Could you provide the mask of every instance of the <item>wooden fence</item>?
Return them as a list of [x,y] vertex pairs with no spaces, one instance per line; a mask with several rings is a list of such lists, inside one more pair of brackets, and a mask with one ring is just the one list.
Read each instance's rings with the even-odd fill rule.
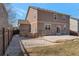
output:
[[0,55],[4,55],[5,52],[12,38],[13,34],[13,30],[11,29],[4,28],[0,28]]

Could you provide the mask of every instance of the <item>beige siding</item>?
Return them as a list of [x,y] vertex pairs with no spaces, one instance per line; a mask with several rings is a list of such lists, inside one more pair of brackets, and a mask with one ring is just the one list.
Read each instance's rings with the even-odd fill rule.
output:
[[71,18],[70,21],[70,30],[78,32],[78,20],[74,19]]
[[[12,37],[12,32],[11,28],[9,27],[7,26],[9,26],[8,19],[8,15],[5,8],[4,4],[1,4],[0,2],[0,55],[3,55],[3,50],[6,50],[8,46],[8,44],[10,41]],[[5,48],[3,48],[3,43],[4,45]],[[3,29],[4,27],[4,31]],[[10,29],[11,31],[9,31]],[[9,34],[10,32],[10,36]],[[4,37],[4,41],[3,39]],[[3,34],[4,34],[4,35],[3,36]]]
[[[37,8],[34,8],[30,7],[28,11],[27,17],[26,18],[26,22],[28,19],[30,26],[31,24],[31,33],[33,34],[46,35],[65,35],[63,34],[68,35],[69,33],[70,21],[69,23],[70,16],[68,15],[63,14],[55,12],[51,11],[53,12],[50,11]],[[48,23],[50,26],[50,30],[46,30],[45,28]],[[58,27],[60,31],[58,34],[57,29]],[[55,18],[56,15],[56,20]]]
[[[38,32],[41,33],[43,34],[41,35],[56,35],[56,31],[57,29],[55,28],[60,27],[60,34],[69,34],[69,28],[68,26],[67,28],[68,24],[64,30],[64,25],[67,23],[63,23],[53,22],[39,22],[38,25]],[[50,30],[46,30],[45,27],[46,24],[50,24],[51,26],[50,25]]]
[[37,33],[37,23],[32,23],[31,26],[31,33]]
[[[44,21],[51,22],[49,21],[54,22],[69,22],[69,16],[67,15],[65,15],[53,12],[49,12],[40,10],[38,10],[38,21]],[[56,18],[55,20],[55,16],[56,14]]]
[[79,31],[79,19],[78,21],[78,33]]
[[28,12],[27,19],[30,23],[37,21],[37,10],[32,8],[30,8]]
[[31,25],[31,33],[37,33],[37,10],[36,9],[30,8],[28,14],[27,19]]
[[[58,27],[60,27],[60,34],[69,34],[69,24],[70,26],[69,21],[69,16],[67,15],[65,15],[57,13],[52,12],[42,11],[38,10],[38,27],[37,25],[38,29],[38,32],[41,33],[42,31],[42,35],[56,35],[57,33],[56,34],[57,28]],[[46,24],[50,24],[51,25],[50,28],[51,26],[50,30],[45,30],[45,26]],[[56,15],[56,20],[54,16],[54,15]],[[66,27],[65,29],[63,28]]]

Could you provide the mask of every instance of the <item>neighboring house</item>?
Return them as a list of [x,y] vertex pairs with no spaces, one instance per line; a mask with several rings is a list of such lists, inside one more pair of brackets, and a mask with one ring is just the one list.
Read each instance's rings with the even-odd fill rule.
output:
[[[76,33],[78,33],[79,33],[79,19],[71,17],[70,20],[70,30]],[[78,34],[78,35],[79,35],[79,34]]]
[[19,20],[19,24],[18,22],[19,26],[20,35],[25,36],[28,34],[29,34],[30,26],[29,22],[24,20]]
[[[28,21],[30,25],[29,29],[28,30],[28,32],[34,35],[40,35],[38,36],[47,35],[68,35],[69,33],[69,26],[70,28],[69,24],[70,26],[69,22],[70,16],[65,14],[59,13],[54,11],[42,9],[43,8],[39,8],[31,6],[28,8],[28,10],[25,21],[27,22]],[[22,30],[26,32],[27,32],[27,30]],[[25,27],[27,28],[28,27],[24,26]],[[22,29],[22,28],[21,27],[21,29]]]
[[7,49],[7,47],[12,37],[12,28],[8,21],[8,14],[4,4],[0,3],[0,55],[3,55],[4,54],[6,49]]
[[5,4],[1,4],[0,2],[0,27],[8,27],[9,26],[8,19],[8,14],[4,5]]

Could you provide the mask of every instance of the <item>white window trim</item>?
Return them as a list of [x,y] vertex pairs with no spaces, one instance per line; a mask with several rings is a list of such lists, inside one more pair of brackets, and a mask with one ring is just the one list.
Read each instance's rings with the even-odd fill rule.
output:
[[44,27],[45,30],[46,25],[50,25],[50,30],[51,28],[51,24],[46,23],[48,24],[46,24],[45,22]]

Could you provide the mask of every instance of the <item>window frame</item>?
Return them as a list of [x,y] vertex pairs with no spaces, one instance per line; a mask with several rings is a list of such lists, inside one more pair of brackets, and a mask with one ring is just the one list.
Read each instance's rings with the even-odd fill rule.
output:
[[57,14],[53,14],[53,17],[56,21],[57,17]]
[[45,24],[44,26],[45,30],[50,30],[51,28],[51,24]]

